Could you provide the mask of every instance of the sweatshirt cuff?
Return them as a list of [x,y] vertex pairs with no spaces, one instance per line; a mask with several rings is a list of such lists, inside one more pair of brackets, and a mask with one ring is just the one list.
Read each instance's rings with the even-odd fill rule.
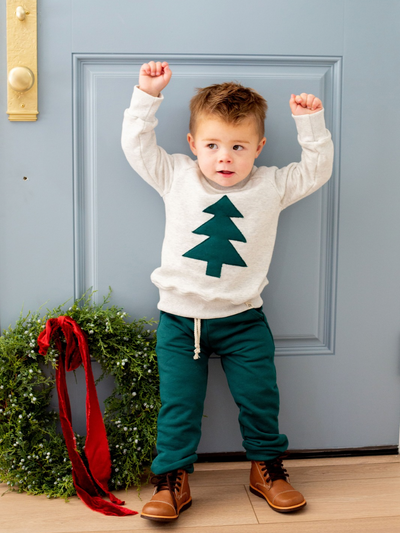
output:
[[324,109],[316,113],[303,115],[292,115],[295,121],[296,125],[298,131],[299,139],[305,142],[310,142],[317,141],[327,136],[327,133],[324,116]]
[[158,97],[154,97],[139,89],[139,87],[135,85],[131,100],[130,106],[127,110],[129,114],[144,120],[148,120],[155,115],[164,98],[162,94]]

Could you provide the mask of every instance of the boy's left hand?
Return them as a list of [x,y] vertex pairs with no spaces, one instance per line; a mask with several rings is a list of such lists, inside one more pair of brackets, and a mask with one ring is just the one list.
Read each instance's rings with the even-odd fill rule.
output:
[[293,115],[299,115],[312,114],[317,112],[323,109],[322,103],[320,99],[311,94],[303,93],[300,95],[296,95],[292,94],[289,102],[291,110]]

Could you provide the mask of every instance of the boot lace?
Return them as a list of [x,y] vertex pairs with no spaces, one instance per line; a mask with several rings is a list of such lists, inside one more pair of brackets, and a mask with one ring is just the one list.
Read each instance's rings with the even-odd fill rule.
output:
[[178,488],[178,491],[181,487],[182,481],[182,473],[176,470],[171,472],[164,474],[153,476],[150,482],[156,486],[156,493],[164,490],[168,490],[171,496],[175,509],[177,511],[177,504],[175,496],[175,489]]
[[286,469],[283,466],[282,462],[283,458],[279,457],[271,461],[264,461],[260,463],[262,473],[266,480],[268,482],[272,481],[273,482],[279,479],[286,481],[290,480]]

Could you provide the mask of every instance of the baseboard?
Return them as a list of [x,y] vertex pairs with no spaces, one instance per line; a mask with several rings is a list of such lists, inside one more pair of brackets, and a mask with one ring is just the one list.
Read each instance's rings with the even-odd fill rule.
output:
[[[392,446],[381,446],[354,448],[306,450],[289,450],[289,455],[288,459],[297,459],[345,457],[370,456],[387,455],[399,455],[399,448],[396,444]],[[244,452],[228,452],[226,453],[206,453],[198,455],[198,463],[211,462],[231,462],[248,461]]]

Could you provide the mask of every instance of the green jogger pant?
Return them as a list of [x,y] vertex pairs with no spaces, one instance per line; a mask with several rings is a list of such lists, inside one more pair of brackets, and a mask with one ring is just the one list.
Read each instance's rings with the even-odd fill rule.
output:
[[278,423],[279,400],[274,359],[274,343],[270,329],[262,309],[251,309],[239,314],[222,318],[201,320],[200,359],[194,359],[194,320],[161,312],[157,335],[157,351],[160,382],[161,407],[158,419],[157,455],[152,464],[152,471],[157,475],[181,468],[191,472],[197,459],[196,451],[201,435],[201,426],[208,374],[208,360],[212,353],[219,355],[233,397],[239,408],[239,423],[248,460],[271,460],[285,452],[288,446],[287,436],[279,434]]

